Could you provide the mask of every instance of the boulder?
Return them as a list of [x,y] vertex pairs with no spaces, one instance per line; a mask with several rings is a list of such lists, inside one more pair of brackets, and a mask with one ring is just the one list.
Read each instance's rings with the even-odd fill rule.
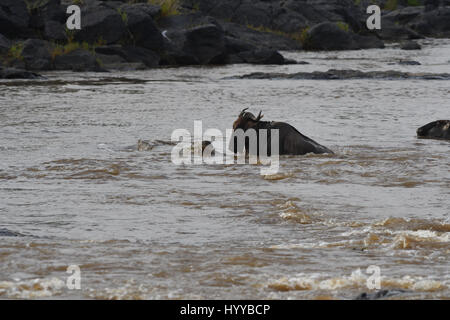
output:
[[424,8],[420,6],[414,6],[412,7],[406,7],[391,11],[386,14],[382,16],[382,28],[384,23],[388,21],[391,23],[398,23],[403,25],[408,23],[410,22],[417,17],[423,14]]
[[225,63],[226,57],[226,42],[223,30],[218,24],[209,23],[185,29],[175,28],[163,31],[163,35],[165,39],[165,45],[166,51],[161,62],[162,65],[193,65],[220,64]]
[[302,44],[292,38],[282,34],[271,32],[263,32],[253,29],[234,23],[226,22],[222,22],[221,25],[223,28],[226,36],[239,40],[255,47],[260,48],[278,50],[302,50]]
[[367,49],[378,48],[380,49],[385,48],[384,42],[375,36],[373,35],[365,35],[353,34],[352,36],[354,41],[358,46],[361,49]]
[[77,49],[66,54],[56,56],[53,62],[55,70],[70,70],[83,72],[84,71],[91,71],[100,72],[105,71],[100,66],[94,54],[90,52],[83,49]]
[[183,51],[194,57],[198,62],[198,64],[221,64],[225,62],[226,55],[225,44],[225,39],[223,31],[221,28],[214,24],[208,24],[206,25],[198,26],[187,30],[185,36],[186,40],[183,47]]
[[35,29],[44,29],[45,23],[49,21],[53,21],[61,23],[65,22],[67,18],[66,11],[66,6],[61,5],[61,0],[28,0],[29,6],[29,10],[31,15],[30,20],[30,26]]
[[22,52],[23,61],[25,62],[25,65],[28,70],[47,70],[52,69],[52,59],[51,55],[52,45],[48,42],[44,40],[36,39],[28,39],[23,43]]
[[118,42],[125,34],[126,30],[124,21],[118,11],[106,5],[95,3],[82,8],[81,16],[82,14],[81,24],[81,30],[76,30],[74,36],[76,41],[92,43],[105,42],[109,44]]
[[156,26],[151,15],[153,6],[142,3],[134,4],[135,5],[126,4],[120,7],[119,11],[125,20],[127,29],[132,37],[133,43],[142,47],[153,50],[161,50],[163,46],[163,38],[160,31]]
[[236,54],[241,52],[248,51],[256,50],[255,46],[250,44],[247,42],[240,39],[228,36],[225,36],[225,42],[227,54]]
[[42,78],[39,74],[21,69],[11,68],[2,68],[0,65],[0,79],[33,79]]
[[412,28],[418,32],[427,36],[434,37],[450,37],[450,6],[445,7],[440,7],[437,9],[427,12],[413,20],[409,25]]
[[420,50],[421,48],[421,47],[417,42],[413,41],[404,41],[400,44],[400,48],[403,50]]
[[61,42],[63,42],[67,40],[66,28],[65,24],[52,20],[48,21],[45,21],[44,26],[44,38],[50,41]]
[[0,35],[0,54],[3,54],[7,53],[11,45],[11,41],[7,38],[1,34]]
[[1,0],[0,7],[0,29],[3,34],[10,38],[20,38],[22,33],[28,28],[30,18],[29,15],[26,4],[24,0]]
[[383,40],[394,41],[414,39],[421,39],[424,37],[415,31],[408,27],[399,25],[388,21],[382,23],[381,30],[376,30],[376,34]]
[[[274,50],[266,49],[259,50],[249,51],[242,52],[237,54],[239,58],[241,58],[245,63],[256,64],[266,64],[281,65],[286,64],[286,61],[282,55],[278,52]],[[293,63],[288,61],[290,65]]]
[[400,65],[421,65],[421,63],[417,61],[411,60],[402,60],[397,63]]
[[108,46],[101,46],[95,48],[95,52],[100,55],[107,56],[118,56],[128,63],[141,63],[148,68],[153,68],[159,66],[160,60],[160,56],[154,52],[148,49],[127,45],[123,46],[119,45],[110,45]]
[[307,39],[305,45],[307,49],[314,50],[353,50],[360,49],[359,45],[355,42],[352,33],[348,31],[343,30],[339,28],[337,24],[328,22],[324,22],[317,25],[310,29],[307,33]]

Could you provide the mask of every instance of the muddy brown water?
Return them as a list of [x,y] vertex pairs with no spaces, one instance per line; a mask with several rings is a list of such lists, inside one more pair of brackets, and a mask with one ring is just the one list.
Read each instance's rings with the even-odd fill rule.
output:
[[[359,80],[337,81],[291,80],[224,80],[231,76],[255,72],[311,72],[331,69],[392,70],[415,72],[450,72],[450,40],[426,40],[422,51],[403,51],[396,49],[317,53],[291,52],[286,56],[311,64],[286,66],[229,66],[210,68],[179,68],[105,74],[47,73],[44,81],[1,81],[0,90],[0,298],[163,299],[247,299],[351,299],[363,292],[371,292],[366,285],[370,264],[381,268],[381,289],[402,289],[405,293],[392,297],[402,299],[429,298],[450,298],[449,258],[450,254],[450,144],[446,141],[416,139],[415,129],[431,121],[450,118],[450,82],[434,80]],[[261,177],[259,165],[173,165],[170,160],[172,146],[167,144],[174,129],[185,128],[193,132],[194,120],[202,120],[204,128],[228,129],[244,106],[256,112],[262,109],[266,120],[287,121],[304,134],[335,151],[335,155],[284,156],[278,174]],[[68,265],[78,265],[81,270],[81,290],[69,290],[66,285]],[[154,141],[155,147],[147,151],[137,151],[136,144],[139,139]],[[397,65],[398,60],[417,60],[421,66]]]

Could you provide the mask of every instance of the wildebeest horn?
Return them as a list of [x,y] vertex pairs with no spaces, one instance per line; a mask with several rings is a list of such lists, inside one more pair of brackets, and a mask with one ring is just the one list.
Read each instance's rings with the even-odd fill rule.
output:
[[262,111],[260,111],[256,119],[255,120],[256,122],[260,121],[263,117],[263,115],[261,115]]
[[246,108],[242,110],[239,116],[239,117],[243,116],[245,112],[248,108]]

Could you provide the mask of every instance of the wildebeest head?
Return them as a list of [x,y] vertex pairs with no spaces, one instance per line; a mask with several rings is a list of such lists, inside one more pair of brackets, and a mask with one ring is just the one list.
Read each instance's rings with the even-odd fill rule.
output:
[[261,110],[256,118],[252,113],[245,111],[249,108],[244,108],[241,112],[238,118],[233,124],[233,130],[242,129],[244,132],[248,129],[252,128],[264,117],[261,114]]

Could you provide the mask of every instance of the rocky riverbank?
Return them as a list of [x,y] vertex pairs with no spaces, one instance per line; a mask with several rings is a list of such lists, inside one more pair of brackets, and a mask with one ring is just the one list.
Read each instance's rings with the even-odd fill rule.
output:
[[[129,1],[65,0],[0,0],[0,78],[25,77],[37,77],[36,72],[47,70],[62,70],[85,71],[137,70],[167,66],[235,64],[239,63],[262,64],[287,64],[296,62],[282,57],[279,50],[350,50],[372,48],[383,48],[386,41],[400,41],[430,37],[450,37],[450,0],[432,1],[428,0],[406,1],[376,1],[382,9],[382,29],[370,31],[366,28],[367,6],[374,1],[334,0],[275,1],[225,0],[133,0]],[[70,30],[66,29],[67,7],[75,3],[81,7],[81,30]]]

